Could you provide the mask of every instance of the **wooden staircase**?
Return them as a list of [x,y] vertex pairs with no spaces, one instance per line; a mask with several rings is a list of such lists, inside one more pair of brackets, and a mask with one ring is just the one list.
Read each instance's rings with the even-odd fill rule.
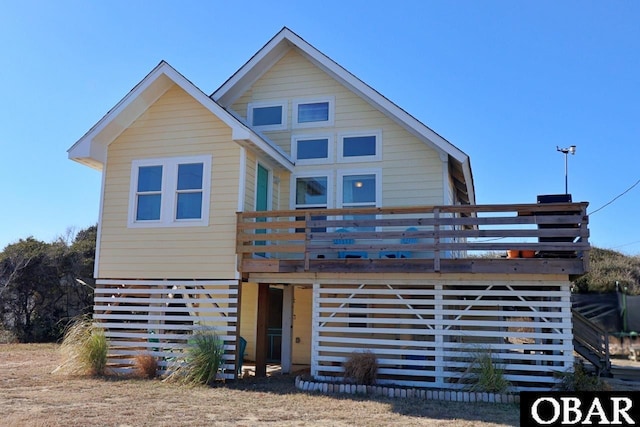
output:
[[575,351],[595,368],[596,372],[599,376],[611,376],[611,365],[609,349],[609,336],[608,332],[604,330],[574,309],[572,309],[573,331],[573,342]]

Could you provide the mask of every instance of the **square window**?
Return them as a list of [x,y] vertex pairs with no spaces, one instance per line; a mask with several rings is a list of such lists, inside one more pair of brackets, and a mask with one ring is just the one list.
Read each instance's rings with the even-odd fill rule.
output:
[[327,177],[309,177],[307,178],[297,178],[296,183],[296,205],[324,205],[326,208],[327,200]]
[[202,189],[203,167],[203,163],[195,163],[191,164],[180,164],[178,168],[178,179],[177,190],[185,190]]
[[137,197],[137,206],[136,221],[152,221],[160,219],[161,207],[161,194],[154,194],[150,195],[140,194]]
[[163,167],[159,165],[157,166],[150,166],[140,167],[138,173],[138,180],[137,191],[141,193],[142,192],[161,191],[162,179],[162,173]]
[[367,174],[365,175],[349,175],[343,177],[343,205],[349,205],[367,203],[371,203],[375,206],[376,198],[376,178],[375,174]]
[[177,196],[177,204],[176,219],[200,219],[202,214],[202,192],[196,192],[194,193],[179,193]]

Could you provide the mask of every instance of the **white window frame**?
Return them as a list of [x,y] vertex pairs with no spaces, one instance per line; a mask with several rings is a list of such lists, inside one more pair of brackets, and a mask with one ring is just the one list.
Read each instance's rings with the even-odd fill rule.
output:
[[[338,133],[337,161],[341,163],[370,162],[373,161],[382,161],[382,132],[381,128],[376,130],[370,130]],[[344,157],[344,139],[351,137],[366,137],[368,136],[375,136],[376,140],[376,146],[375,144],[376,154],[374,155],[362,156],[352,157],[354,156]]]
[[[201,155],[199,156],[192,156],[133,160],[131,168],[129,204],[128,209],[128,228],[135,228],[209,226],[209,219],[211,184],[211,171],[212,155]],[[178,194],[177,186],[178,174],[178,166],[182,164],[192,164],[195,163],[203,163],[202,204],[201,218],[191,219],[176,219]],[[137,199],[138,175],[139,168],[145,166],[162,166],[161,204],[159,220],[136,220],[137,206]]]
[[[306,98],[294,99],[292,105],[292,128],[303,128],[326,127],[334,125],[335,105],[335,97],[331,96],[330,97]],[[322,103],[327,101],[328,105],[328,120],[324,121],[319,121],[298,123],[298,106],[302,104]]]
[[[250,102],[247,106],[247,121],[250,127],[262,131],[272,131],[285,130],[289,127],[287,122],[288,114],[287,108],[288,104],[288,100],[275,100],[273,101],[268,101]],[[253,112],[254,108],[276,107],[281,106],[282,110],[281,124],[254,126],[253,123]]]
[[[303,135],[300,134],[296,135],[292,135],[291,142],[291,157],[297,165],[311,165],[332,163],[334,154],[334,138],[332,134],[307,134]],[[319,139],[327,139],[328,150],[327,151],[327,158],[307,159],[297,159],[297,143],[302,140],[317,140]]]

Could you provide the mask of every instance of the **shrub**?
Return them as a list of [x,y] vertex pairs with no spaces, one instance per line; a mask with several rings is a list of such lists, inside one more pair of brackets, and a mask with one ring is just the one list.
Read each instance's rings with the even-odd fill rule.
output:
[[197,332],[189,342],[185,356],[175,361],[167,380],[171,381],[175,381],[186,384],[201,384],[212,385],[215,381],[219,370],[222,364],[224,352],[223,342],[214,331],[207,330]]
[[96,327],[93,322],[90,316],[85,315],[78,318],[69,325],[65,330],[64,337],[60,350],[64,358],[63,364],[58,368],[71,374],[88,375],[104,375],[106,370],[108,347],[108,342],[102,328]]
[[475,356],[464,375],[462,376],[461,381],[466,384],[465,390],[475,392],[502,393],[506,392],[511,385],[504,375],[504,370],[494,361],[491,350],[487,349],[479,352]]
[[135,356],[134,362],[135,370],[135,376],[139,378],[150,379],[155,378],[157,374],[158,366],[158,362],[156,358],[149,354],[140,354]]
[[13,333],[9,331],[4,329],[0,326],[0,344],[9,344],[16,343],[18,342],[17,338]]
[[554,388],[560,391],[568,391],[572,392],[587,391],[606,391],[610,390],[610,386],[600,378],[590,373],[586,370],[582,361],[580,359],[574,366],[573,372],[558,372],[554,373],[555,377],[561,380]]
[[371,385],[375,383],[377,376],[378,364],[375,355],[369,351],[363,352],[353,352],[350,356],[343,364],[344,370],[344,379],[348,382],[353,382],[357,384]]
[[591,248],[589,261],[590,265],[590,271],[586,274],[577,279],[574,283],[574,291],[579,293],[594,292],[602,293],[616,291],[616,282],[620,284],[620,289],[626,289],[627,294],[636,295],[640,294],[640,256],[628,256],[616,251],[594,247]]

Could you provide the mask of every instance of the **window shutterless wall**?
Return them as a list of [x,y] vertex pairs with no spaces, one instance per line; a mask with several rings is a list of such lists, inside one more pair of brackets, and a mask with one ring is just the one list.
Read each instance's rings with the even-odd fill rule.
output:
[[211,155],[151,159],[140,159],[132,161],[130,191],[128,213],[128,227],[171,227],[194,226],[207,226],[209,222],[209,205],[211,189]]

